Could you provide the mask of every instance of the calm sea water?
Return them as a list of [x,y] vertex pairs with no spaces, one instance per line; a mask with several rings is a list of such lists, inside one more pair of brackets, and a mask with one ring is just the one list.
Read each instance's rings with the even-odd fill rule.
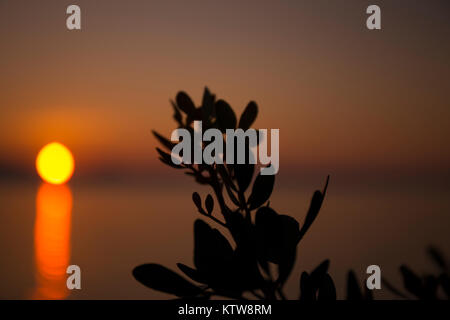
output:
[[[148,185],[136,184],[100,184],[80,183],[57,189],[34,183],[12,181],[0,184],[0,299],[33,298],[106,299],[164,299],[172,296],[147,289],[134,280],[131,274],[133,267],[145,262],[158,262],[175,270],[177,261],[192,266],[193,240],[193,221],[199,217],[191,201],[192,191],[199,191],[204,197],[209,189],[194,185],[185,178],[172,186],[159,186],[156,182]],[[346,272],[352,267],[362,280],[369,264],[380,264],[383,275],[399,285],[398,266],[405,262],[419,272],[435,270],[426,258],[425,247],[433,243],[450,255],[450,199],[448,190],[419,188],[368,188],[331,186],[322,211],[310,231],[299,246],[297,264],[285,290],[290,299],[298,296],[298,281],[301,271],[310,270],[326,258],[331,259],[331,273],[337,285],[339,297],[344,297]],[[321,186],[301,187],[292,182],[289,187],[277,186],[270,203],[278,212],[289,214],[302,222],[314,189]],[[65,269],[69,263],[81,266],[81,290],[67,291],[65,285],[66,278]],[[393,297],[382,289],[375,295],[381,298]]]

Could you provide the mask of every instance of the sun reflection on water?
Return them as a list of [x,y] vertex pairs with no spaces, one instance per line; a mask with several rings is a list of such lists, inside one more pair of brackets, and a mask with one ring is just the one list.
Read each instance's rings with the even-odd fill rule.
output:
[[71,210],[72,212],[72,194],[68,185],[52,185],[47,183],[43,183],[38,190],[36,201],[36,215],[34,235],[36,274],[36,287],[33,296],[34,299],[63,299],[67,297],[69,292],[66,286],[67,275],[66,270],[69,264],[70,256]]

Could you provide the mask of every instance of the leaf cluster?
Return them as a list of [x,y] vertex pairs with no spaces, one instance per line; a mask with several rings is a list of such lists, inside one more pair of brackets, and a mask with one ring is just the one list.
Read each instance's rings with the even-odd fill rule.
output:
[[[256,166],[252,164],[184,164],[176,165],[172,163],[170,153],[174,143],[157,132],[152,132],[165,150],[157,148],[161,161],[168,166],[181,170],[201,184],[210,186],[212,193],[203,198],[196,191],[192,195],[193,203],[202,217],[209,220],[219,228],[213,227],[200,218],[194,222],[194,265],[176,264],[185,277],[158,264],[144,264],[135,268],[132,273],[137,280],[148,287],[184,298],[202,298],[207,299],[215,295],[233,298],[285,299],[283,287],[291,272],[296,260],[297,247],[315,220],[322,206],[328,185],[328,177],[323,190],[314,192],[309,208],[302,224],[291,216],[279,213],[269,205],[275,182],[275,176],[256,174]],[[239,128],[246,130],[252,126],[258,115],[258,106],[254,101],[249,102],[238,120],[234,111],[225,100],[218,99],[206,87],[201,105],[197,106],[185,92],[179,92],[172,103],[173,117],[179,128],[184,128],[193,133],[193,121],[202,119],[203,129],[216,128],[222,131]],[[329,260],[327,260],[310,273],[304,272],[301,278],[300,299],[336,299],[336,291],[333,281],[328,273]],[[227,232],[231,241],[222,233]]]

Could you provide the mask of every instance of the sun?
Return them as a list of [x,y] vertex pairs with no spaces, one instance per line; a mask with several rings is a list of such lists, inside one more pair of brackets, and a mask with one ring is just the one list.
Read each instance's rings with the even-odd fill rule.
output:
[[72,177],[74,170],[74,159],[72,154],[69,149],[62,144],[57,142],[52,142],[52,143],[45,145],[38,154],[36,160],[36,168],[39,175],[46,182],[53,184],[62,184],[68,181]]

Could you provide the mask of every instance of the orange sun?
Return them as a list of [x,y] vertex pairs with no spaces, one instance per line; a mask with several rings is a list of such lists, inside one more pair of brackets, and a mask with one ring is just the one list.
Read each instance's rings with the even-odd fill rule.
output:
[[68,181],[72,177],[74,170],[74,159],[72,154],[69,149],[60,143],[56,142],[48,144],[41,149],[36,159],[36,168],[39,175],[44,181],[53,184],[62,184]]

